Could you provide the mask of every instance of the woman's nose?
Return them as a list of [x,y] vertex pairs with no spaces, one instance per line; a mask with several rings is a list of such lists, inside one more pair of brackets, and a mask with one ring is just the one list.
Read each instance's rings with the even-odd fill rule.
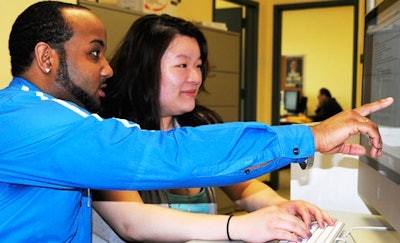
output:
[[202,73],[200,69],[196,68],[194,69],[192,69],[189,76],[189,81],[194,83],[198,83],[197,84],[202,82]]

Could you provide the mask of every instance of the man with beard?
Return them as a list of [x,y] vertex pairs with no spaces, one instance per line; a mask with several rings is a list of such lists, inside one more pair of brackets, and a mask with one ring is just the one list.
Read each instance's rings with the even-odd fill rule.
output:
[[[28,7],[16,20],[11,30],[9,42],[13,79],[8,87],[0,91],[0,188],[0,235],[3,242],[90,242],[91,224],[91,189],[116,190],[145,190],[185,187],[227,185],[251,179],[293,162],[303,162],[317,151],[328,153],[364,154],[366,149],[358,145],[343,143],[350,136],[361,131],[369,134],[372,148],[369,152],[374,157],[382,155],[382,142],[376,124],[364,117],[370,113],[389,106],[394,100],[389,98],[347,111],[314,127],[298,126],[271,127],[261,123],[231,123],[193,128],[181,128],[166,132],[141,130],[137,124],[117,119],[103,119],[94,113],[98,110],[105,82],[113,73],[104,55],[107,46],[105,29],[101,21],[87,9],[75,5],[52,1],[43,1]],[[309,230],[305,222],[309,222],[313,213],[305,211],[298,215],[287,214],[288,227],[283,234],[307,237]],[[230,222],[232,229],[238,226],[234,217]],[[154,161],[158,162],[155,168]]]

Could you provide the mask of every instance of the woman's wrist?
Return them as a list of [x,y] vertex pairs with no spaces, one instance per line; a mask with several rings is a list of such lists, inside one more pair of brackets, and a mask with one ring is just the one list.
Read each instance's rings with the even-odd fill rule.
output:
[[230,226],[230,222],[233,217],[233,215],[229,215],[228,219],[227,220],[226,227],[226,231],[227,237],[229,241],[233,241],[233,239],[231,238],[229,226]]

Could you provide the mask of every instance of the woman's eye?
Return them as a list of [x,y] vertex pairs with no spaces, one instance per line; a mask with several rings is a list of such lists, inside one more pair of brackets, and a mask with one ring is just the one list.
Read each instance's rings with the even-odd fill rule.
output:
[[180,68],[185,68],[188,66],[185,64],[176,64],[175,67]]

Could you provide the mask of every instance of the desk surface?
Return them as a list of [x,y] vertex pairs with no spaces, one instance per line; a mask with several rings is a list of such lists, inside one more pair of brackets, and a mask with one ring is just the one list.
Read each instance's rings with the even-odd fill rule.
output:
[[[384,219],[380,216],[374,215],[363,214],[344,212],[332,212],[328,211],[332,216],[345,223],[344,232],[345,233],[349,231],[351,232],[351,236],[349,236],[345,239],[347,239],[349,243],[353,242],[357,242],[391,243],[400,242],[400,232],[395,231],[392,229],[387,230],[361,229],[357,227],[388,227],[388,225]],[[208,241],[194,240],[188,242],[192,243],[196,243],[217,242],[221,243],[224,242],[242,242],[240,241]]]
[[[364,214],[360,214],[344,212],[338,212],[328,212],[333,216],[339,220],[344,222],[345,226],[344,228],[345,232],[350,232],[356,242],[372,242],[376,243],[381,242],[400,242],[400,233],[391,228],[390,226],[381,216]],[[368,229],[365,227],[388,227],[388,230],[384,230]],[[352,242],[351,237],[347,237],[348,242]]]
[[296,124],[311,123],[312,121],[311,119],[305,116],[284,116],[280,118],[280,123],[283,124]]

